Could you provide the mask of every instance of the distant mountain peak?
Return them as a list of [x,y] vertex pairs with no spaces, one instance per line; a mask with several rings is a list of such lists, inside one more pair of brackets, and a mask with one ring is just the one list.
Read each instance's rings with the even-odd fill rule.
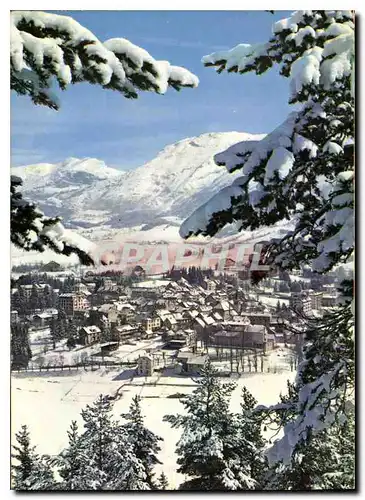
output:
[[239,173],[231,174],[214,163],[213,156],[240,141],[260,139],[264,136],[237,132],[211,132],[194,137],[190,137],[167,146],[152,160],[133,170],[123,171],[108,167],[104,161],[94,158],[78,158],[70,157],[63,161],[55,164],[40,164],[13,168],[12,173],[24,179],[24,192],[27,197],[38,203],[47,214],[63,216],[65,224],[71,227],[105,227],[118,228],[149,227],[173,220],[175,227],[196,208],[206,201],[218,190],[230,184]]

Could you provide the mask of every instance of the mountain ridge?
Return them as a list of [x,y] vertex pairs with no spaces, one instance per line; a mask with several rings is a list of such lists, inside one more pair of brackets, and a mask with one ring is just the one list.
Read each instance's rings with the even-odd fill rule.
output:
[[109,227],[115,229],[130,228],[144,226],[151,228],[157,223],[178,226],[196,208],[206,201],[220,189],[230,184],[239,173],[230,174],[222,167],[217,166],[213,159],[214,155],[239,141],[259,139],[265,136],[238,132],[214,132],[186,138],[162,148],[155,158],[132,170],[124,171],[107,166],[104,161],[93,158],[70,158],[54,164],[44,163],[12,168],[12,174],[17,175],[23,179],[23,192],[25,197],[37,203],[46,214],[51,216],[58,215],[62,216],[67,227],[76,229]]

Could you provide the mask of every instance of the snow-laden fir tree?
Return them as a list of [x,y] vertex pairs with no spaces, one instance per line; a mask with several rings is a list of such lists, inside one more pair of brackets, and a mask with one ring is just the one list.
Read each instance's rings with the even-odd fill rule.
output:
[[23,198],[20,189],[23,181],[17,176],[11,175],[11,242],[17,247],[27,251],[37,251],[42,252],[48,248],[57,253],[69,256],[75,253],[83,265],[92,265],[95,261],[91,255],[94,246],[84,238],[64,228],[59,217],[47,217],[43,213],[35,204]]
[[254,456],[256,449],[255,443],[248,440],[241,432],[244,428],[244,421],[231,413],[229,409],[229,402],[231,394],[235,386],[231,383],[222,384],[213,365],[208,361],[201,373],[201,378],[196,380],[198,386],[191,395],[182,397],[181,401],[186,411],[185,415],[167,415],[163,418],[170,423],[173,428],[181,428],[182,432],[176,448],[178,468],[178,472],[191,478],[184,481],[180,486],[180,490],[210,491],[243,490],[255,489],[257,482],[252,476],[252,464],[248,462],[245,452],[250,451],[249,459]]
[[[138,91],[149,91],[164,95],[169,87],[179,90],[185,87],[197,87],[199,82],[197,77],[184,68],[172,65],[168,62],[155,60],[147,51],[122,38],[114,38],[102,42],[90,31],[70,17],[37,11],[12,11],[10,17],[10,75],[11,89],[18,94],[29,96],[34,104],[47,106],[55,110],[59,110],[59,101],[54,91],[56,86],[63,90],[72,84],[86,82],[119,92],[125,98],[138,98]],[[32,203],[23,199],[20,190],[22,182],[19,177],[11,176],[11,242],[24,250],[43,251],[47,248],[64,255],[77,254],[82,264],[91,265],[95,260],[95,246],[83,238],[64,228],[59,217],[51,218],[46,216]]]
[[230,172],[241,170],[242,175],[191,215],[181,227],[181,236],[186,237],[192,234],[214,235],[228,223],[235,221],[240,229],[255,229],[262,226],[269,226],[283,220],[294,220],[295,227],[271,249],[270,260],[284,268],[292,268],[309,261],[315,270],[322,272],[330,270],[335,264],[346,262],[353,251],[353,197],[354,139],[354,15],[352,11],[297,11],[290,18],[274,23],[272,38],[266,43],[253,45],[241,44],[231,50],[204,56],[203,61],[206,66],[216,66],[219,72],[223,71],[244,73],[250,71],[261,74],[277,63],[283,76],[290,78],[290,103],[296,104],[300,109],[291,113],[285,122],[261,140],[242,142],[215,156],[216,163],[225,166]]
[[[321,440],[326,441],[329,446],[329,436],[336,439],[343,433],[350,439],[353,419],[354,387],[355,371],[353,329],[348,327],[352,320],[352,314],[345,305],[325,314],[324,319],[311,319],[303,320],[303,327],[306,333],[306,342],[303,348],[302,357],[295,382],[289,389],[289,396],[285,398],[277,405],[268,408],[260,407],[267,414],[267,418],[276,420],[279,427],[283,427],[284,436],[275,442],[269,451],[268,457],[271,463],[282,462],[285,467],[292,462],[298,454],[303,454],[306,445],[313,451],[318,447]],[[348,478],[352,476],[353,484],[355,472],[353,455],[352,467],[344,472]],[[308,484],[313,485],[314,478],[308,478]],[[333,333],[336,328],[336,342],[333,342]],[[341,449],[336,444],[337,454]],[[347,478],[345,483],[352,483]]]
[[[326,428],[312,437],[310,428],[306,441],[302,441],[296,445],[294,451],[287,461],[273,462],[264,481],[264,490],[289,490],[296,491],[319,490],[346,490],[355,488],[355,417],[353,408],[350,404],[347,413],[347,419],[344,424],[335,421],[331,428]],[[294,400],[298,400],[298,390],[296,385],[288,383],[288,396],[281,396],[281,408],[275,418],[270,413],[271,424],[277,424],[280,429],[283,420],[288,423],[291,418],[290,407]]]
[[43,457],[41,457],[35,452],[35,447],[31,445],[29,431],[26,425],[22,425],[21,430],[16,435],[17,445],[13,445],[14,452],[12,455],[12,488],[17,491],[36,490],[54,490],[55,484],[52,472],[49,468]]
[[[261,140],[242,142],[215,156],[216,164],[225,166],[230,172],[240,170],[242,175],[192,214],[182,225],[180,233],[183,238],[198,234],[214,235],[227,224],[235,222],[240,230],[253,230],[263,226],[271,226],[284,220],[291,221],[293,228],[284,237],[271,241],[262,257],[263,262],[284,269],[298,268],[307,263],[318,273],[325,273],[352,260],[354,250],[354,57],[354,11],[297,11],[290,17],[274,23],[272,37],[268,42],[254,45],[241,44],[229,51],[223,51],[203,57],[205,66],[216,66],[219,73],[223,71],[243,73],[253,71],[259,75],[278,64],[282,76],[290,79],[290,91],[289,102],[298,106],[280,126]],[[330,426],[334,419],[346,421],[346,400],[352,397],[354,349],[352,295],[351,282],[343,283],[343,305],[308,331],[308,349],[297,373],[300,385],[299,402],[293,402],[294,415],[291,422],[284,427],[284,436],[275,446],[276,460],[288,460],[297,445],[301,442]]]
[[13,445],[14,450],[16,453],[12,454],[12,458],[18,462],[12,465],[13,473],[13,478],[14,488],[18,490],[26,489],[27,481],[31,474],[36,460],[38,458],[35,452],[35,447],[30,445],[30,436],[26,425],[23,425],[20,431],[16,434],[16,438],[18,445]]
[[29,341],[28,325],[24,323],[11,324],[11,363],[13,367],[22,366],[27,367],[30,359],[32,359],[32,354]]
[[92,472],[90,476],[90,489],[101,490],[150,490],[147,480],[147,475],[142,462],[134,455],[133,446],[129,441],[129,436],[118,421],[114,421],[111,416],[112,404],[109,396],[101,395],[92,405],[87,405],[85,410],[81,411],[85,430],[81,437],[84,449],[89,459],[89,465]]
[[67,340],[67,346],[70,350],[76,346],[76,342],[78,335],[78,331],[75,323],[71,318],[67,323],[67,328],[66,332]]
[[67,432],[69,442],[67,447],[49,461],[51,467],[55,467],[61,479],[57,489],[69,491],[81,491],[94,489],[95,483],[95,473],[93,469],[93,465],[88,454],[86,444],[79,433],[76,421],[71,422],[70,430]]
[[169,485],[168,480],[164,472],[162,472],[159,477],[158,480],[158,485],[157,489],[160,490],[169,490]]
[[241,413],[235,415],[237,428],[237,436],[241,445],[240,450],[241,464],[243,464],[247,475],[255,481],[255,490],[261,490],[263,485],[264,477],[268,467],[265,455],[266,442],[262,435],[262,418],[255,410],[257,405],[257,401],[244,385],[242,390]]
[[161,464],[157,456],[161,449],[158,443],[163,440],[145,427],[140,404],[140,397],[136,395],[132,401],[128,413],[120,415],[128,421],[122,427],[126,433],[128,441],[132,446],[133,455],[143,464],[146,475],[146,481],[150,489],[158,489],[158,485],[155,480],[153,470],[156,464]]

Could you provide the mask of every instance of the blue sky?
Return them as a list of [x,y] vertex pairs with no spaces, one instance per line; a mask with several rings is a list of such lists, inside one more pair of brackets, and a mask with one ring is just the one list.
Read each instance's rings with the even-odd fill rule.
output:
[[114,11],[58,11],[57,13],[69,15],[89,29],[101,40],[116,37],[126,38],[149,51],[153,57],[170,61],[174,65],[184,66],[199,77],[201,83],[197,89],[185,89],[178,93],[170,88],[164,96],[147,92],[141,93],[137,100],[128,100],[118,93],[87,84],[79,84],[69,87],[65,92],[59,91],[62,106],[58,112],[42,107],[33,105],[27,97],[11,95],[11,149],[13,166],[44,162],[54,163],[70,157],[93,157],[103,160],[110,166],[123,169],[134,168],[154,158],[163,147],[179,140],[208,132],[238,131],[254,133],[266,133],[282,122],[289,112],[288,100],[288,80],[279,76],[275,69],[262,76],[253,75],[217,74],[214,69],[204,67],[201,62],[202,56],[218,50],[231,48],[239,43],[253,43],[266,41],[270,36],[273,21],[289,16],[289,11],[278,11],[273,15],[263,11]]

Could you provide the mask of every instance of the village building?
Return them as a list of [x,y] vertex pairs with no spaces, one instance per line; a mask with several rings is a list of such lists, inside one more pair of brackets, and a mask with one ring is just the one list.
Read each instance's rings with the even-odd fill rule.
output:
[[73,316],[76,311],[85,311],[90,308],[90,304],[86,297],[85,297],[83,293],[67,292],[68,293],[63,293],[59,295],[58,304],[59,309],[64,311],[68,316]]
[[214,312],[218,312],[223,319],[225,321],[229,319],[230,317],[230,311],[231,307],[228,301],[227,300],[223,300],[213,307]]
[[104,284],[95,291],[92,296],[92,301],[94,305],[103,304],[101,303],[116,301],[119,299],[120,293],[120,288],[116,284],[107,282],[106,285],[104,281]]
[[98,308],[99,313],[106,317],[111,328],[114,326],[119,326],[119,325],[128,323],[134,320],[136,316],[135,308],[132,304],[117,302],[112,303],[108,303],[100,305]]
[[195,349],[196,345],[197,336],[195,331],[191,329],[186,329],[184,330],[183,329],[176,331],[169,331],[165,333],[163,338],[166,342],[163,348],[170,349],[177,349],[179,350],[183,348],[187,347]]
[[179,352],[176,359],[178,363],[181,368],[181,374],[198,374],[204,366],[209,359],[208,355],[204,354],[197,354],[191,351],[184,350]]
[[140,338],[141,338],[142,334],[141,327],[138,325],[123,325],[119,326],[115,326],[112,331],[114,337],[122,344],[132,340],[136,340]]
[[137,361],[137,374],[143,376],[152,376],[155,370],[160,367],[159,359],[149,354],[145,354],[147,355],[140,356]]
[[79,339],[81,344],[84,345],[91,345],[100,341],[100,338],[101,332],[100,328],[94,325],[90,326],[81,327],[79,331]]
[[23,285],[19,285],[19,289],[20,293],[24,296],[25,299],[29,300],[32,294],[33,289],[34,290],[36,291],[38,296],[41,296],[45,294],[47,289],[49,288],[49,286],[45,284],[33,283],[35,284]]
[[144,318],[141,320],[141,324],[142,328],[148,332],[152,332],[160,328],[161,326],[161,319],[160,317],[156,315],[155,317],[148,317]]
[[58,313],[57,309],[53,312],[43,312],[33,315],[32,321],[33,325],[37,328],[40,328],[49,326],[53,319],[57,317]]
[[311,311],[312,307],[312,304],[311,299],[308,293],[304,292],[293,292],[290,297],[289,302],[291,308],[296,311],[301,312],[305,315],[309,315]]
[[215,291],[217,287],[217,283],[213,280],[208,279],[204,279],[202,283],[202,288],[209,292],[213,292]]
[[338,300],[337,296],[330,294],[323,294],[322,297],[322,307],[325,308],[330,308],[334,307],[338,304]]
[[271,326],[270,325],[271,319],[271,314],[266,312],[243,312],[240,317],[244,317],[248,319],[252,325],[263,325],[267,327]]
[[170,313],[169,311],[167,315],[165,312],[161,314],[157,310],[157,315],[159,316],[161,321],[161,325],[167,328],[167,329],[176,331],[178,328],[178,324],[176,319],[175,318],[174,314]]
[[316,310],[321,310],[322,308],[322,302],[323,292],[317,291],[319,292],[317,292],[310,290],[309,293],[310,291],[309,295],[311,300],[311,309]]
[[259,349],[265,352],[267,349],[272,349],[275,343],[275,337],[272,333],[269,340],[267,328],[263,325],[247,325],[244,329],[227,331],[225,330],[221,330],[210,337],[210,345],[213,347],[222,347],[240,349]]
[[131,288],[132,292],[132,298],[143,296],[143,297],[151,299],[156,299],[160,296],[162,292],[166,287],[171,282],[167,280],[147,280],[136,283],[132,284]]

